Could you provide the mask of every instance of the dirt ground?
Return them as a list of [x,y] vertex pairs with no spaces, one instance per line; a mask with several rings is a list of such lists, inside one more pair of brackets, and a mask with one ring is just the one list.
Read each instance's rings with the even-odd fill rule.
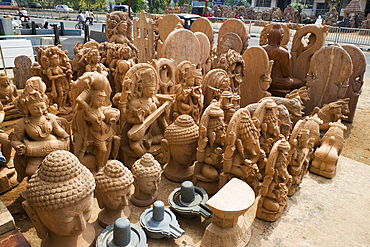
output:
[[[370,78],[365,80],[362,93],[359,100],[353,124],[345,123],[348,129],[345,133],[345,141],[342,155],[348,158],[370,165],[370,117]],[[41,240],[37,237],[36,232],[29,218],[21,206],[22,199],[19,195],[26,190],[27,183],[24,180],[21,184],[6,193],[2,194],[0,198],[7,207],[13,216],[17,227],[25,236],[32,246],[40,246]],[[0,127],[9,134],[12,130],[16,121],[8,121],[1,124]],[[169,183],[167,180],[162,187],[166,193],[162,192],[160,196],[162,200],[166,200],[165,194],[169,195],[167,190],[171,187],[175,187],[174,183]],[[172,244],[167,246],[178,246],[173,241]]]

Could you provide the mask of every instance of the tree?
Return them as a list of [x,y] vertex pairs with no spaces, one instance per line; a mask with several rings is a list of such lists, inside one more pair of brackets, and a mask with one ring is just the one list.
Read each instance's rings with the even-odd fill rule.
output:
[[[131,0],[131,7],[133,12],[137,13],[141,12],[141,10],[145,9],[145,4],[144,0]],[[124,0],[122,1],[118,1],[118,3],[120,3],[124,5],[128,5],[128,0]]]
[[299,23],[303,22],[302,21],[302,19],[301,14],[302,10],[306,9],[308,6],[307,4],[303,4],[298,0],[296,0],[296,2],[292,4],[292,6],[298,13],[297,15]]

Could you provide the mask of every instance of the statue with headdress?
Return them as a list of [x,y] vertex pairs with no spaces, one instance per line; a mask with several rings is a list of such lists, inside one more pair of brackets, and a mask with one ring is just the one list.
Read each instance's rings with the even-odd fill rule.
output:
[[231,178],[236,177],[246,182],[254,191],[256,196],[260,188],[260,180],[263,178],[259,170],[264,168],[266,164],[265,152],[261,149],[259,140],[260,134],[251,118],[249,111],[245,108],[241,108],[235,113],[228,124],[225,148],[225,152],[223,156],[223,172],[220,177],[220,187],[227,183]]
[[[121,143],[120,160],[124,161],[125,165],[130,168],[134,162],[146,153],[149,153],[161,160],[161,155],[160,143],[163,138],[163,133],[167,126],[166,115],[168,115],[174,99],[172,95],[157,95],[159,84],[158,74],[152,65],[141,63],[134,66],[127,72],[122,84],[122,91],[118,105],[121,112],[122,127],[121,130]],[[164,103],[160,106],[160,100]]]
[[175,76],[176,84],[174,88],[175,100],[173,119],[174,121],[179,115],[186,114],[192,116],[195,122],[198,123],[200,119],[203,108],[203,96],[201,87],[203,79],[202,73],[200,69],[196,69],[195,65],[188,61],[182,61],[177,67],[175,72]]
[[224,111],[222,110],[219,102],[215,102],[208,106],[204,112],[200,121],[199,136],[193,181],[194,185],[204,188],[209,194],[217,193],[219,181],[219,175],[222,171],[223,167],[222,162],[222,157],[224,150],[225,136]]
[[14,159],[14,163],[18,176],[17,181],[21,183],[24,177],[30,177],[36,172],[45,156],[56,150],[69,150],[70,138],[70,134],[69,126],[67,121],[52,114],[48,113],[48,98],[45,93],[47,87],[40,77],[32,77],[26,81],[25,88],[21,95],[16,99],[16,104],[23,117],[17,122],[13,132],[9,135],[10,143],[16,152]]
[[118,109],[112,108],[109,99],[111,92],[108,79],[104,75],[97,72],[85,72],[76,82],[72,84],[72,97],[74,101],[74,115],[72,123],[72,127],[74,134],[73,138],[74,150],[74,154],[78,157],[82,164],[86,165],[93,173],[104,167],[113,149],[118,151],[119,139],[115,134],[115,126],[120,117],[120,113]]
[[267,163],[265,169],[265,176],[261,188],[261,196],[258,202],[257,208],[256,217],[268,221],[274,221],[278,219],[282,214],[287,206],[288,194],[292,179],[287,170],[288,163],[289,163],[288,157],[289,155],[290,145],[284,138],[275,143],[271,150],[270,156],[268,158]]

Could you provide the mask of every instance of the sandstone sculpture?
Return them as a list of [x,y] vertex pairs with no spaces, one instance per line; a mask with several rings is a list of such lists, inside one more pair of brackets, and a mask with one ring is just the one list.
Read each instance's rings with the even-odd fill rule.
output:
[[289,143],[284,139],[275,143],[268,158],[267,163],[265,170],[265,176],[261,188],[261,196],[258,202],[256,216],[257,217],[263,220],[272,222],[278,219],[282,214],[287,206],[288,195],[288,191],[291,184],[292,178],[289,174],[287,170],[288,163],[288,153],[290,149]]
[[209,247],[214,246],[225,247],[230,246],[239,247],[246,246],[250,240],[251,234],[250,225],[246,223],[243,215],[254,202],[255,198],[253,190],[244,182],[238,179],[234,178],[215,194],[206,204],[213,212],[212,221],[207,227],[201,240],[200,247]]
[[[163,45],[168,36],[173,30],[180,25],[182,26],[185,23],[178,16],[173,14],[173,8],[171,4],[170,6],[168,15],[167,15],[163,17],[158,20],[158,31],[159,39],[158,39],[156,48],[157,54],[157,58],[159,58],[163,57],[162,51],[163,47]],[[170,10],[172,7],[172,13]]]
[[284,35],[284,31],[280,24],[274,24],[268,34],[268,44],[262,47],[266,50],[269,57],[269,59],[274,61],[271,72],[272,82],[270,86],[269,90],[273,95],[278,96],[283,96],[290,91],[304,86],[304,83],[300,80],[296,78],[291,77],[290,68],[289,52],[280,46],[280,43]]
[[[241,97],[240,106],[243,107],[247,106],[248,104],[255,103],[259,100],[264,97],[271,96],[271,94],[267,91],[270,86],[272,80],[271,77],[271,72],[273,65],[273,60],[269,61],[268,55],[264,49],[260,47],[251,47],[243,54],[244,66],[245,66],[244,73],[243,82],[240,86],[240,93]],[[253,90],[250,89],[253,88]]]
[[93,176],[88,169],[84,167],[72,153],[65,151],[59,150],[51,153],[43,160],[40,168],[34,176],[29,180],[26,192],[27,198],[22,205],[36,229],[38,236],[43,239],[41,245],[47,247],[47,246],[60,247],[64,246],[79,247],[90,246],[94,240],[95,236],[95,231],[93,227],[87,223],[91,216],[93,208],[93,193],[95,186],[95,182]]
[[320,130],[325,130],[325,131],[329,129],[329,123],[332,122],[336,122],[339,120],[345,120],[348,118],[349,110],[349,103],[350,99],[346,97],[346,99],[339,100],[325,105],[321,108],[315,107],[316,108],[312,111],[311,116],[312,116],[317,113],[318,117],[323,121],[320,125]]
[[243,108],[237,111],[232,118],[228,126],[225,146],[225,150],[223,156],[223,172],[220,177],[220,187],[227,183],[231,178],[236,177],[246,182],[253,190],[256,195],[260,188],[260,181],[262,177],[260,173],[260,169],[264,168],[265,164],[264,156],[264,152],[260,147],[259,139],[260,135],[259,131],[255,126],[247,109]]
[[209,41],[210,45],[210,49],[213,50],[214,42],[214,37],[215,31],[213,30],[211,22],[207,19],[209,18],[202,17],[200,18],[198,18],[191,24],[190,29],[193,32],[200,32],[204,33],[207,37]]
[[[295,78],[297,78],[306,83],[307,74],[309,70],[312,56],[314,55],[316,51],[323,47],[329,28],[328,26],[318,26],[313,24],[309,24],[298,28],[293,38],[292,46],[291,51],[291,75]],[[309,33],[308,42],[303,39]]]
[[193,165],[196,158],[196,150],[199,138],[199,127],[195,123],[192,117],[188,115],[180,115],[172,124],[167,127],[164,133],[164,139],[160,142],[164,160],[167,164],[164,169],[165,176],[169,179],[176,182],[181,182],[193,179],[194,169]]
[[198,67],[202,69],[203,75],[204,75],[210,71],[211,69],[212,62],[211,53],[213,53],[212,49],[211,51],[211,46],[208,37],[202,32],[196,32],[194,33],[198,40],[200,45],[200,59]]
[[342,45],[342,48],[348,53],[351,58],[353,69],[352,73],[349,78],[349,86],[344,97],[350,99],[349,104],[349,109],[348,118],[343,120],[345,121],[352,122],[355,114],[358,99],[362,91],[361,89],[364,82],[364,75],[366,68],[366,60],[364,52],[357,47],[353,45],[348,44],[346,45]]
[[143,155],[140,159],[135,162],[132,168],[132,172],[134,179],[134,183],[135,189],[134,193],[131,197],[131,202],[137,206],[144,207],[142,206],[147,206],[153,203],[157,198],[157,192],[161,178],[161,168],[160,164],[156,161],[152,155],[147,153]]
[[9,77],[3,73],[1,73],[0,76],[0,102],[2,103],[3,109],[5,113],[5,120],[8,120],[21,117],[21,115],[16,107],[14,103],[14,101],[18,95],[17,89],[15,85],[10,84],[9,79]]
[[289,154],[289,158],[290,162],[287,168],[289,173],[292,177],[292,183],[290,187],[288,192],[288,196],[294,195],[299,188],[304,176],[307,171],[309,163],[309,157],[308,157],[310,150],[310,142],[310,130],[304,128],[307,120],[303,119],[298,121],[294,128],[290,137],[289,138],[290,149]]
[[15,84],[19,89],[23,89],[25,85],[25,83],[31,76],[31,72],[32,60],[28,57],[25,55],[19,55],[21,56],[17,56],[14,60],[14,65],[15,67],[13,68],[14,80]]
[[159,76],[159,90],[158,90],[160,94],[173,94],[174,92],[175,80],[175,76],[176,66],[173,60],[171,59],[161,58],[157,60],[153,59],[151,64],[156,70]]
[[323,137],[320,142],[320,147],[315,151],[314,156],[312,163],[310,167],[310,172],[323,176],[327,178],[332,178],[334,175],[337,163],[340,155],[343,148],[344,136],[344,131],[348,128],[344,124],[343,125],[339,119],[337,122],[328,123],[330,127]]
[[114,224],[117,219],[122,217],[129,218],[131,212],[128,206],[128,202],[130,198],[131,194],[131,189],[134,179],[131,171],[120,162],[116,160],[111,160],[95,175],[96,185],[95,194],[97,198],[99,206],[103,210],[99,212],[98,221],[100,225],[104,228],[110,225]]
[[[122,83],[122,91],[118,105],[121,113],[121,123],[124,123],[121,130],[121,140],[120,159],[127,167],[131,168],[132,164],[143,155],[148,152],[156,156],[161,155],[160,146],[160,142],[163,137],[164,130],[167,126],[166,119],[170,111],[174,98],[170,95],[165,95],[156,99],[156,95],[159,85],[158,75],[155,69],[150,64],[137,64],[128,71]],[[162,100],[163,104],[161,106],[158,100]]]
[[193,183],[194,185],[205,189],[208,194],[212,194],[217,193],[219,181],[219,175],[222,171],[223,166],[222,163],[222,159],[225,141],[225,135],[224,113],[218,101],[208,106],[205,110],[200,121],[199,136],[194,174]]
[[109,98],[111,91],[107,78],[102,74],[95,72],[87,72],[72,85],[73,89],[73,96],[75,104],[75,110],[72,124],[72,128],[74,132],[73,140],[74,146],[74,153],[84,165],[88,167],[93,173],[104,167],[111,153],[112,149],[118,148],[119,139],[115,135],[115,126],[120,117],[120,113],[117,109],[110,107],[110,103]]
[[295,10],[290,3],[284,10],[283,17],[286,23],[292,23],[290,22],[297,23],[298,21],[296,17]]
[[193,117],[195,123],[199,123],[200,117],[203,110],[203,103],[202,84],[202,79],[203,81],[201,70],[195,68],[197,67],[189,61],[182,61],[177,67],[175,73],[176,84],[174,88],[175,97],[176,103],[175,101],[174,107],[173,120],[177,118],[178,116],[183,114],[187,114]]
[[139,52],[138,57],[139,62],[143,63],[144,62],[149,62],[153,59],[155,54],[154,45],[154,24],[152,20],[146,18],[147,13],[143,10],[142,9],[139,19],[135,20],[134,20],[133,24],[134,36],[134,45],[138,48]]
[[[308,72],[307,79],[308,93],[310,100],[305,103],[305,110],[306,114],[310,114],[315,107],[321,107],[324,105],[344,98],[348,85],[348,79],[352,73],[352,62],[350,57],[347,52],[338,45],[334,45],[329,47],[324,47],[315,53],[311,60],[309,74]],[[329,58],[329,62],[323,63],[327,58]]]
[[[288,50],[288,44],[291,36],[291,32],[290,27],[291,29],[291,24],[287,24],[281,23],[280,24],[283,30],[283,35],[280,42],[280,46],[287,50]],[[276,23],[271,23],[263,22],[264,27],[262,31],[261,30],[259,45],[262,46],[266,45],[269,43],[268,40],[268,35],[270,31]]]
[[214,100],[219,101],[223,92],[232,92],[231,84],[230,79],[226,71],[222,69],[213,69],[207,73],[202,84],[202,89],[204,97],[204,106],[207,107],[211,104],[212,100]]
[[19,120],[10,136],[10,143],[16,152],[14,163],[18,176],[17,181],[21,182],[25,176],[31,177],[36,172],[45,156],[56,150],[69,150],[70,136],[69,126],[67,122],[61,118],[47,112],[48,99],[45,93],[46,85],[42,82],[40,77],[31,77],[26,83],[24,91],[17,99],[16,104],[19,110],[22,112],[23,118]]
[[247,31],[246,27],[243,22],[237,19],[229,19],[223,23],[219,30],[217,44],[218,44],[217,49],[217,54],[226,53],[228,50],[230,48],[235,50],[241,54],[244,54],[245,50],[248,48],[250,36]]
[[335,7],[334,7],[330,9],[330,11],[326,13],[325,22],[326,25],[335,26],[337,26],[338,17],[338,13]]

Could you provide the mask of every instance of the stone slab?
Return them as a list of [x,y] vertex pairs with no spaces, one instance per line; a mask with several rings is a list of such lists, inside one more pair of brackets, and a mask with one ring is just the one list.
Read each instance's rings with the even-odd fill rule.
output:
[[[21,55],[25,55],[29,57],[32,61],[34,63],[35,61],[33,53],[32,45],[30,40],[20,39],[16,39],[14,40],[0,40],[0,43],[5,63],[5,67],[8,68],[14,67],[14,60],[17,56]],[[0,62],[0,68],[3,68],[3,64],[4,63]]]
[[98,42],[99,43],[101,43],[109,40],[107,38],[106,35],[106,34],[107,33],[98,31],[90,30],[90,38]]
[[5,205],[4,205],[2,201],[0,199],[0,235],[12,230],[15,229],[15,224],[14,220],[12,216]]
[[21,232],[20,232],[16,229],[14,230],[6,233],[0,236],[0,247],[7,247],[11,246],[24,247],[31,247],[31,246]]

